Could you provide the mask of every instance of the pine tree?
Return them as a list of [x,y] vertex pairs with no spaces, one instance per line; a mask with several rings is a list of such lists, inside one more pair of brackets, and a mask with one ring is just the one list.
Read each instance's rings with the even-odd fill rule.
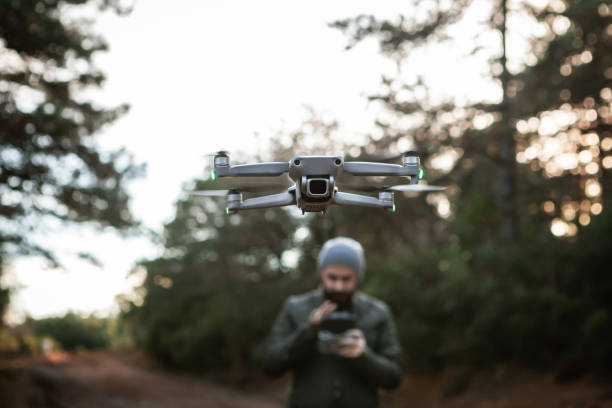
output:
[[[452,244],[439,250],[437,268],[427,265],[427,253],[410,279],[399,274],[415,264],[414,259],[396,259],[387,269],[399,271],[395,282],[401,279],[423,286],[415,293],[426,306],[412,305],[414,310],[400,317],[413,326],[411,337],[420,336],[443,354],[426,347],[420,353],[431,361],[458,357],[462,361],[491,361],[509,359],[548,364],[572,355],[586,365],[600,365],[596,357],[583,351],[590,347],[609,357],[608,348],[580,323],[592,317],[601,331],[603,315],[610,312],[608,282],[597,269],[585,274],[579,261],[581,248],[570,241],[557,241],[551,234],[570,238],[578,232],[577,224],[587,225],[603,208],[609,196],[612,140],[610,129],[611,70],[610,5],[596,1],[551,1],[542,8],[535,8],[527,2],[494,1],[489,26],[500,40],[491,57],[491,78],[501,90],[497,101],[473,101],[464,106],[430,100],[425,80],[403,81],[401,76],[383,79],[383,92],[371,98],[382,101],[387,110],[379,124],[383,135],[370,142],[377,149],[396,149],[405,143],[423,152],[426,166],[445,154],[455,158],[452,168],[429,170],[429,180],[450,186],[447,195],[453,205],[448,224],[442,226]],[[395,59],[399,66],[409,60],[413,71],[417,70],[410,54],[428,42],[415,39],[415,33],[431,34],[434,42],[444,39],[445,26],[437,31],[420,22],[404,18],[391,22],[361,16],[335,24],[348,34],[350,46],[371,36],[379,41],[382,53]],[[531,38],[531,48],[521,61],[515,61],[511,70],[507,50],[507,36],[525,28],[510,24],[511,18],[520,15],[546,27],[545,34]],[[432,10],[428,21],[437,22],[440,4],[457,19],[461,17],[459,3],[423,3]],[[378,283],[390,298],[398,295],[381,279]],[[593,242],[598,227],[576,242]],[[605,268],[598,254],[589,264]],[[422,269],[427,271],[426,283],[417,281]],[[434,328],[439,335],[427,338],[428,328]],[[599,248],[589,248],[590,253],[600,254]],[[571,323],[563,316],[577,316]]]
[[102,152],[95,143],[96,134],[127,111],[127,106],[104,108],[82,97],[82,90],[103,86],[105,77],[92,62],[93,54],[108,49],[104,39],[92,31],[91,22],[68,18],[78,7],[93,6],[121,13],[125,11],[115,0],[84,1],[80,0],[4,0],[0,10],[0,195],[2,199],[0,203],[0,262],[6,262],[16,256],[29,255],[43,256],[54,264],[59,263],[52,251],[32,239],[33,234],[44,229],[47,221],[52,219],[68,223],[85,223],[122,228],[134,227],[135,221],[128,208],[127,181],[141,170],[124,151]]

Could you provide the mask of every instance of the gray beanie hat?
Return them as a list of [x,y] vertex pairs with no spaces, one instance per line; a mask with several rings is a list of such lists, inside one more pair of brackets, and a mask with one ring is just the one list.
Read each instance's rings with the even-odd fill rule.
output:
[[326,267],[332,265],[340,265],[349,267],[357,272],[358,279],[362,279],[365,269],[365,261],[363,248],[359,242],[350,238],[344,237],[339,237],[328,240],[323,246],[318,257],[318,270],[321,271]]

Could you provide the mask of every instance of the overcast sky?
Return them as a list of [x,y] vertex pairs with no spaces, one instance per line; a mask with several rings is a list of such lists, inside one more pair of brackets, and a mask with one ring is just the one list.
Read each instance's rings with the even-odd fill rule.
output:
[[[349,51],[345,51],[346,39],[339,31],[327,27],[334,20],[365,14],[394,19],[401,13],[409,13],[408,2],[336,1],[289,2],[285,1],[217,1],[138,1],[133,12],[125,18],[106,13],[95,26],[110,44],[110,51],[96,57],[97,64],[109,77],[103,89],[94,93],[95,101],[110,106],[128,102],[132,108],[127,115],[104,130],[99,142],[104,149],[126,147],[138,161],[148,165],[147,176],[131,184],[134,214],[150,228],[161,232],[163,222],[170,220],[183,183],[204,174],[205,154],[223,148],[232,151],[256,151],[256,134],[262,139],[278,130],[296,128],[306,115],[305,105],[340,121],[343,137],[357,140],[372,130],[377,108],[368,104],[365,96],[377,92],[382,73],[393,73],[394,64],[379,55],[376,41],[366,41]],[[13,318],[26,312],[36,317],[58,314],[71,310],[82,312],[111,311],[116,294],[128,292],[138,277],[125,278],[137,259],[158,255],[160,250],[145,238],[123,240],[111,232],[101,235],[85,228],[68,228],[44,241],[57,250],[67,266],[66,270],[48,270],[39,259],[23,259],[14,263],[6,279],[21,288],[13,295]],[[461,46],[423,52],[414,72],[427,73],[439,93],[458,97],[495,98],[498,90],[480,77],[489,70],[484,62],[468,57]],[[452,31],[456,40],[464,44],[483,28],[473,23],[487,15],[489,1],[478,0],[470,13],[472,22]],[[93,249],[104,264],[102,269],[77,260],[69,254]]]

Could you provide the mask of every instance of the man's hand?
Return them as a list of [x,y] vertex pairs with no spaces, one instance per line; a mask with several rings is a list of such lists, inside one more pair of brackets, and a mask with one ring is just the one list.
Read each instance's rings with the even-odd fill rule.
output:
[[309,321],[310,325],[314,327],[318,327],[323,319],[330,314],[337,308],[337,304],[332,302],[326,299],[320,306],[312,311],[309,317]]
[[362,355],[365,350],[366,345],[366,341],[362,331],[358,329],[350,329],[345,334],[345,338],[341,339],[339,343],[340,347],[338,351],[338,355],[347,358],[356,358]]

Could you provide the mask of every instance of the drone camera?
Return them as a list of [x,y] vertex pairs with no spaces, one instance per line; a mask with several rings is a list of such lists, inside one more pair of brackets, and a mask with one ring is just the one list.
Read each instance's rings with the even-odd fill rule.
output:
[[311,178],[307,180],[307,187],[306,192],[309,197],[325,197],[329,195],[329,180],[325,178]]

